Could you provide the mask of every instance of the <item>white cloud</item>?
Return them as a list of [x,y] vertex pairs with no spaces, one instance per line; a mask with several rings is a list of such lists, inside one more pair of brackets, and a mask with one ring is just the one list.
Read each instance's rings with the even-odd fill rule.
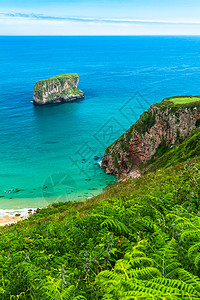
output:
[[1,14],[0,12],[0,17],[14,18],[17,19],[25,19],[40,20],[63,21],[84,22],[92,22],[113,23],[148,23],[153,24],[151,23],[160,24],[167,24],[194,25],[200,25],[200,20],[171,20],[143,19],[139,19],[121,18],[123,19],[115,18],[97,18],[77,17],[78,16],[70,17],[66,17],[50,16],[38,14],[34,14],[16,13],[8,13],[2,12]]
[[200,35],[200,20],[160,20],[128,19],[91,18],[73,17],[63,17],[49,16],[34,14],[8,13],[0,13],[0,34],[3,35]]

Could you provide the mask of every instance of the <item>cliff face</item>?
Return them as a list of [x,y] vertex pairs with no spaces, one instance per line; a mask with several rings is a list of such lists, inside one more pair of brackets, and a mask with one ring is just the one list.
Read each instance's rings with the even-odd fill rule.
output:
[[139,120],[126,132],[116,141],[106,149],[102,162],[102,167],[106,169],[107,173],[111,173],[118,176],[123,175],[129,175],[134,177],[138,176],[141,166],[146,167],[152,158],[158,157],[168,149],[179,144],[183,139],[186,136],[190,134],[192,129],[197,129],[200,125],[200,101],[188,103],[175,104],[168,99],[161,102],[161,103],[153,105],[150,109],[141,115]]
[[81,90],[77,89],[79,78],[78,74],[63,74],[48,79],[46,80],[42,80],[37,82],[34,87],[33,102],[36,105],[41,105],[53,103],[69,102],[75,99],[83,98],[84,94]]

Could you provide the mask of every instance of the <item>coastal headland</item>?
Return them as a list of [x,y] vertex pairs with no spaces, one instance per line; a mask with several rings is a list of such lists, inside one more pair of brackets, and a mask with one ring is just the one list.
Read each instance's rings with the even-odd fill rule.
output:
[[142,172],[144,170],[148,169],[154,160],[158,158],[167,151],[178,145],[194,130],[200,127],[200,96],[177,96],[164,99],[161,103],[153,104],[150,109],[143,113],[137,122],[133,125],[120,137],[106,149],[101,166],[106,169],[106,173],[113,174],[119,177],[121,176],[138,177]]

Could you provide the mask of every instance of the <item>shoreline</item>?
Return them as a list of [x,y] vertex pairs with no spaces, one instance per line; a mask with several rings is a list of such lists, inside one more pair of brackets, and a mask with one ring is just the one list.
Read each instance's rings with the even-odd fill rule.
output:
[[4,226],[13,224],[28,218],[30,216],[26,215],[28,216],[19,217],[21,216],[16,216],[12,217],[8,216],[0,216],[0,226],[2,227]]
[[29,216],[34,214],[38,208],[24,208],[22,209],[10,209],[12,210],[6,209],[0,209],[0,226],[11,225],[9,224],[17,223],[17,222],[25,219],[29,217]]
[[[69,201],[75,201],[73,202],[84,200],[86,200],[98,195],[111,185],[113,184],[113,182],[108,184],[107,185],[106,187],[102,189],[102,187],[98,189],[92,190],[94,189],[83,190],[80,194],[77,192],[72,195],[71,199],[65,195],[59,195],[51,197],[47,197],[23,198],[13,198],[11,201],[9,198],[9,204],[11,204],[10,202],[15,200],[16,199],[20,202],[28,206],[24,207],[8,208],[4,207],[0,208],[0,224],[1,228],[3,226],[12,224],[25,219],[34,214],[37,210],[38,209],[45,208],[53,203]],[[35,207],[32,206],[32,203],[34,203]],[[60,201],[57,200],[59,199]]]

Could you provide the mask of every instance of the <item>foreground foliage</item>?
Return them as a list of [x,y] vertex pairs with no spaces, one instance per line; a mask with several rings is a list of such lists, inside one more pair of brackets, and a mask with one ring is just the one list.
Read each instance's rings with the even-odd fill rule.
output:
[[27,220],[1,229],[0,244],[0,257],[1,261],[0,272],[0,299],[127,299],[200,299],[200,218],[199,211],[200,189],[200,160],[198,156],[176,164],[166,169],[159,169],[142,177],[119,184],[107,190],[103,194],[84,202],[57,203],[46,209],[41,210]]

